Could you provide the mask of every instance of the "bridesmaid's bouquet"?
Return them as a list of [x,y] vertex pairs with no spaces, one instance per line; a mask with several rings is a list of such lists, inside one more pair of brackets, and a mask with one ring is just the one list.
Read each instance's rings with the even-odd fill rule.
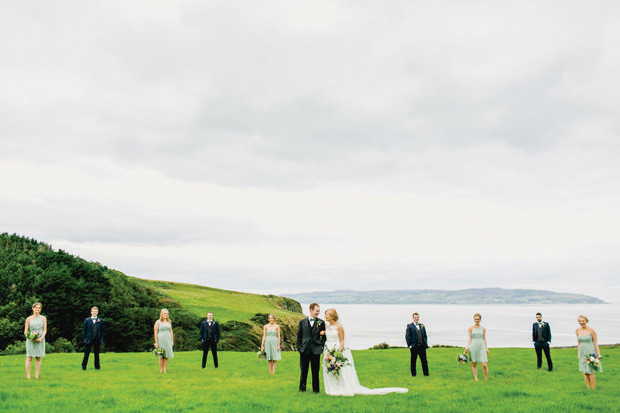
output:
[[33,341],[37,340],[40,336],[40,334],[35,330],[31,329],[30,328],[26,334],[26,338]]
[[266,352],[264,350],[260,350],[256,352],[257,357],[262,361],[263,360],[266,358]]
[[346,357],[336,348],[332,349],[327,349],[325,353],[324,360],[324,364],[326,367],[327,372],[337,379],[339,378],[340,372],[343,367],[351,364]]
[[456,358],[458,363],[460,364],[464,364],[468,362],[468,359],[466,355],[464,354],[458,354]]
[[599,358],[600,356],[595,353],[593,353],[584,357],[584,360],[588,366],[595,370],[599,370],[600,368],[600,362]]
[[164,348],[157,348],[153,350],[153,354],[157,357],[160,358],[166,358],[166,352]]

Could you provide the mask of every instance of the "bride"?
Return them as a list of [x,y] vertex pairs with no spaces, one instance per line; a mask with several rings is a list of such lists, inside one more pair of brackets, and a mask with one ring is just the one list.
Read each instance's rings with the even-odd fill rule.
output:
[[341,368],[339,377],[335,377],[328,373],[325,361],[323,364],[323,375],[326,395],[352,396],[356,394],[369,395],[379,395],[394,392],[404,393],[408,392],[408,388],[383,388],[371,389],[361,386],[356,371],[351,351],[346,344],[345,333],[343,326],[338,321],[339,317],[335,309],[329,309],[325,311],[325,318],[330,325],[326,329],[325,355],[328,349],[338,348],[347,359],[350,364]]

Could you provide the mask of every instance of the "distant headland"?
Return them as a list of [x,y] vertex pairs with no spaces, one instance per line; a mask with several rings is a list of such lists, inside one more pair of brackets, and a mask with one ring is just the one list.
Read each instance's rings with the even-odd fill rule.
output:
[[292,294],[281,294],[302,303],[312,302],[316,301],[333,304],[608,304],[604,301],[595,297],[580,294],[562,293],[544,290],[524,289],[478,288],[457,290],[388,290],[366,291],[342,290]]

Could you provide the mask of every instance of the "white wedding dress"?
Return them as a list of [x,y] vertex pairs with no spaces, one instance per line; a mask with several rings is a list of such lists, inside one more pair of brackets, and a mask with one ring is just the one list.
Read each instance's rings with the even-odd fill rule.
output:
[[[325,351],[323,355],[323,378],[326,395],[348,396],[352,396],[356,394],[367,395],[381,395],[393,392],[404,393],[408,392],[408,388],[382,388],[372,389],[361,386],[356,371],[351,351],[345,337],[345,347],[343,354],[348,360],[350,365],[342,367],[338,378],[331,375],[327,370],[324,360]],[[325,350],[340,346],[337,327],[331,325],[326,328],[326,337]]]

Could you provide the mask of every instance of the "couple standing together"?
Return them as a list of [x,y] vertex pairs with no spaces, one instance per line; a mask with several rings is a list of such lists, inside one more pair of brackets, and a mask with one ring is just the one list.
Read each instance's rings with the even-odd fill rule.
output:
[[310,316],[303,319],[299,322],[296,340],[298,350],[300,354],[300,363],[301,373],[299,390],[305,393],[308,373],[310,368],[312,375],[312,388],[315,393],[320,392],[319,371],[322,353],[327,350],[337,348],[348,360],[348,364],[341,367],[339,376],[334,376],[328,373],[325,364],[323,368],[323,376],[326,395],[352,396],[356,394],[371,395],[385,394],[393,392],[406,393],[408,388],[387,388],[371,389],[361,386],[357,374],[343,325],[339,322],[339,318],[335,309],[329,309],[325,311],[325,318],[328,324],[318,317],[320,313],[320,306],[316,303],[312,303],[309,308]]

